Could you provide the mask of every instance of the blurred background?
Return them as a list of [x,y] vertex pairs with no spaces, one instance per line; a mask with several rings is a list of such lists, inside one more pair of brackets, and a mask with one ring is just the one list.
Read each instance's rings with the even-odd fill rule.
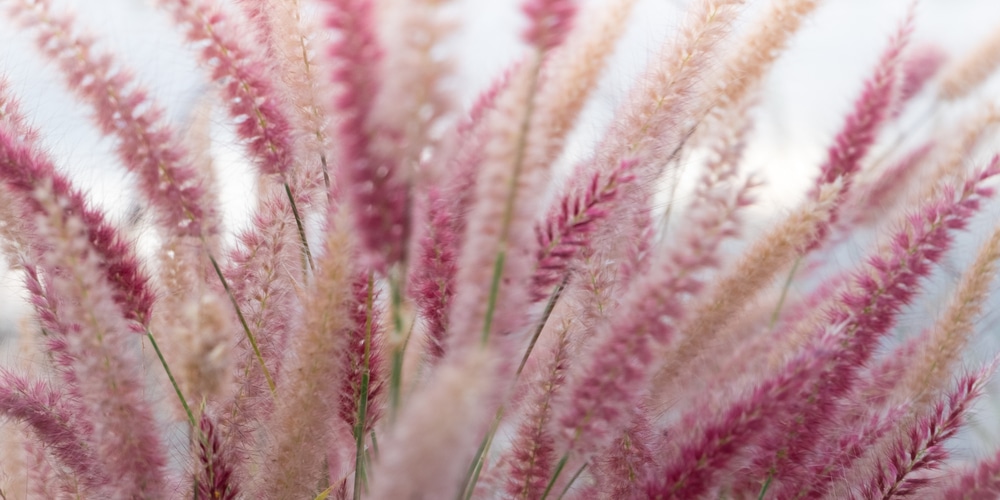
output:
[[[814,177],[828,147],[891,34],[905,16],[911,0],[828,0],[806,23],[768,77],[745,166],[761,172],[766,183],[751,228],[759,228],[794,205]],[[36,55],[32,39],[0,15],[0,71],[21,101],[23,110],[42,133],[44,144],[61,167],[124,227],[134,218],[137,205],[127,174],[112,154],[113,143],[101,137],[87,118],[87,109],[66,93],[56,67]],[[165,108],[174,124],[183,124],[201,97],[211,90],[204,73],[168,17],[148,0],[52,0],[54,5],[76,11],[80,25],[100,37],[100,47],[116,52]],[[686,0],[640,0],[615,59],[573,136],[563,162],[566,166],[586,157],[637,73],[680,25]],[[518,10],[520,2],[509,0],[463,0],[453,6],[461,26],[451,45],[458,64],[454,92],[467,104],[505,67],[524,51],[519,36],[523,23]],[[993,0],[925,0],[918,2],[914,46],[933,44],[953,59],[967,53],[1000,29],[1000,2]],[[213,118],[214,154],[219,173],[228,231],[237,231],[245,224],[254,180],[237,147],[232,144],[229,126],[222,115]],[[992,206],[977,219],[981,227],[962,240],[933,281],[921,306],[905,313],[898,335],[915,333],[946,305],[945,298],[987,231],[1000,217],[1000,208]],[[6,348],[20,318],[27,313],[18,274],[0,271],[0,340]],[[1000,399],[994,383],[993,397],[984,402],[974,431],[959,446],[971,454],[983,454],[1000,440]],[[981,338],[972,355],[978,360],[987,359],[1000,348],[1000,313],[995,306],[981,319]],[[1000,75],[946,114],[958,116],[1000,96]],[[920,129],[932,96],[925,94],[888,134]],[[834,256],[844,268],[860,261],[871,247],[872,240],[849,243]],[[750,0],[745,22],[753,23],[767,0]],[[133,228],[133,236],[141,240],[142,224]]]

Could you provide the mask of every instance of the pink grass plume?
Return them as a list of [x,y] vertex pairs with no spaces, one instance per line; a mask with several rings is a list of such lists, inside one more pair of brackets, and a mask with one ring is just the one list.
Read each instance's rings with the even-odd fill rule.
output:
[[95,488],[110,480],[97,465],[88,444],[85,440],[84,427],[80,426],[77,417],[72,411],[72,407],[65,404],[63,396],[48,384],[41,381],[31,381],[21,376],[3,370],[0,374],[0,414],[25,422],[32,430],[39,441],[56,459],[63,466],[74,472],[85,488]]
[[[82,193],[75,189],[64,175],[58,172],[52,162],[38,150],[33,141],[36,133],[17,124],[23,124],[16,102],[7,93],[4,85],[0,84],[0,149],[0,181],[24,200],[27,217],[44,216],[47,209],[34,195],[35,190],[42,187],[48,187],[55,198],[59,199],[60,209],[79,216],[86,228],[87,238],[101,257],[98,264],[114,287],[114,298],[128,319],[136,322],[135,329],[139,331],[148,324],[154,300],[154,295],[149,284],[149,279],[130,246],[122,239],[117,230],[105,221],[103,214],[89,206]],[[47,248],[50,243],[38,241],[39,250]]]
[[195,445],[198,471],[196,475],[194,496],[195,500],[235,500],[240,492],[238,485],[234,481],[231,459],[227,453],[216,425],[208,412],[203,412],[200,418]]
[[887,248],[868,259],[865,268],[855,273],[850,287],[840,293],[836,304],[827,307],[823,322],[824,326],[812,342],[820,342],[830,334],[839,337],[842,343],[833,363],[818,377],[813,394],[798,410],[800,417],[785,424],[781,437],[771,443],[772,448],[764,447],[749,476],[761,478],[771,474],[778,478],[799,473],[802,461],[814,448],[821,434],[816,431],[836,414],[837,401],[845,396],[855,386],[860,369],[868,363],[880,342],[894,325],[898,314],[917,294],[921,280],[927,277],[953,242],[954,232],[964,228],[986,198],[993,194],[993,189],[983,184],[999,173],[1000,159],[995,158],[988,166],[971,174],[967,180],[958,186],[947,186],[940,189],[935,199],[926,201],[919,211],[907,217],[905,226],[894,234]]
[[172,0],[161,2],[183,29],[189,42],[200,47],[200,58],[211,70],[211,78],[222,85],[226,101],[226,109],[237,124],[237,133],[245,141],[252,160],[263,175],[287,176],[294,167],[294,145],[290,118],[286,114],[282,96],[269,74],[270,66],[263,54],[239,36],[240,25],[216,4],[202,0]]
[[839,206],[850,189],[856,174],[861,168],[861,162],[873,144],[881,127],[889,117],[893,105],[898,99],[900,73],[904,54],[913,30],[913,16],[912,11],[892,38],[876,64],[875,72],[864,84],[862,93],[855,102],[854,107],[827,153],[827,158],[821,168],[821,172],[811,193],[813,197],[818,196],[820,186],[842,179],[844,186],[837,205],[832,210],[828,223],[820,226],[810,247],[815,248],[820,245],[838,219]]
[[937,403],[932,410],[899,430],[899,434],[891,443],[887,458],[879,458],[875,467],[865,469],[870,476],[863,486],[862,494],[868,498],[888,498],[913,496],[928,486],[930,482],[925,478],[919,477],[917,473],[938,468],[949,455],[943,444],[959,431],[972,404],[982,393],[984,386],[996,368],[996,360],[991,365],[974,374],[962,377],[955,388],[947,394],[946,399]]
[[619,168],[606,175],[599,172],[594,174],[588,190],[580,196],[575,191],[569,191],[555,204],[544,222],[536,228],[539,243],[538,247],[536,269],[532,278],[532,295],[537,302],[543,300],[551,294],[553,288],[575,264],[582,249],[588,248],[591,244],[590,237],[594,229],[594,223],[608,215],[609,205],[613,204],[621,186],[635,180],[634,176],[630,173],[636,162],[627,160],[622,162]]
[[408,183],[394,159],[377,154],[375,125],[372,121],[379,90],[378,62],[382,57],[382,50],[375,33],[375,5],[369,0],[328,0],[327,26],[337,32],[337,38],[329,47],[333,67],[332,80],[337,88],[334,107],[339,119],[340,160],[343,173],[344,190],[350,195],[357,230],[370,265],[384,273],[388,266],[403,260],[406,248],[404,242],[409,233],[407,208],[410,203]]
[[52,13],[48,0],[20,0],[13,5],[15,15],[25,27],[37,32],[37,46],[41,53],[58,64],[70,89],[90,104],[94,111],[93,119],[103,134],[118,137],[117,153],[126,167],[137,174],[139,187],[157,214],[158,222],[172,234],[197,236],[216,234],[220,228],[214,227],[214,218],[198,174],[173,130],[165,122],[164,111],[111,55],[99,53],[92,38],[76,34],[72,17]]
[[559,45],[563,40],[570,29],[577,10],[577,6],[575,0],[526,0],[522,5],[522,9],[529,19],[529,26],[523,34],[524,40],[541,51],[547,51]]
[[674,245],[651,260],[647,273],[638,276],[609,323],[601,324],[579,364],[570,373],[564,398],[559,399],[556,414],[562,447],[583,461],[610,444],[628,425],[629,409],[641,401],[655,365],[654,348],[661,349],[673,342],[686,311],[685,303],[702,291],[701,272],[717,265],[718,248],[724,240],[737,234],[739,209],[752,202],[749,192],[754,182],[749,182],[723,203],[706,207],[697,214],[689,228],[673,240]]

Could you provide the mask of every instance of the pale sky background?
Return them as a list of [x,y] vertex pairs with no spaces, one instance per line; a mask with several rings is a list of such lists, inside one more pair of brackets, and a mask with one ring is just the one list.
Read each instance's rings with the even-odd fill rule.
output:
[[[748,153],[747,166],[764,170],[769,187],[763,196],[764,211],[781,211],[803,193],[804,186],[813,178],[827,148],[884,45],[908,8],[910,0],[827,0],[800,32],[770,75],[758,117],[756,136]],[[4,73],[59,164],[104,207],[119,217],[133,203],[125,174],[110,151],[114,144],[100,137],[81,106],[64,90],[61,77],[54,66],[36,55],[32,41],[0,15],[0,75]],[[56,6],[72,6],[79,15],[80,24],[101,35],[104,47],[116,51],[179,124],[208,86],[193,56],[166,15],[151,6],[151,0],[52,0]],[[618,49],[618,54],[575,136],[568,155],[570,160],[584,157],[592,141],[602,132],[613,106],[625,93],[632,78],[678,25],[686,0],[639,0],[630,29]],[[464,27],[456,39],[460,95],[466,103],[514,58],[523,52],[518,37],[522,23],[517,10],[520,2],[493,0],[466,0],[457,2]],[[1000,27],[1000,0],[924,0],[919,2],[915,42],[936,44],[951,56],[962,55]],[[231,228],[239,228],[246,212],[246,193],[252,189],[252,179],[234,159],[239,149],[222,143],[215,149],[225,182],[223,199]],[[9,273],[0,282],[0,325],[22,313],[23,306],[16,297],[21,286],[18,277]],[[983,96],[1000,96],[999,76],[979,93]],[[863,246],[849,256],[858,261],[864,254]],[[750,0],[756,8],[768,2]],[[751,22],[756,18],[752,12],[745,18]]]

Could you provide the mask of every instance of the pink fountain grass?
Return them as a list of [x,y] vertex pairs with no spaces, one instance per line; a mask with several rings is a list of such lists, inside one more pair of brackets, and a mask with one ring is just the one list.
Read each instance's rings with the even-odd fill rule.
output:
[[[913,19],[911,14],[891,40],[876,65],[874,74],[865,82],[863,92],[858,98],[851,113],[828,151],[826,160],[821,167],[812,196],[818,196],[820,186],[840,180],[843,184],[841,201],[849,192],[857,173],[861,168],[861,162],[875,141],[879,130],[889,117],[894,103],[900,102],[900,75],[904,53],[913,30]],[[841,200],[832,210],[827,224],[820,225],[811,247],[818,247],[830,231],[830,226],[838,221]]]
[[235,500],[238,496],[239,490],[237,485],[233,483],[233,472],[227,456],[221,442],[217,428],[207,412],[202,414],[199,424],[199,440],[197,444],[197,453],[199,469],[195,477],[195,493],[194,497],[198,500]]
[[899,429],[899,435],[891,441],[888,457],[878,459],[869,481],[863,485],[862,494],[867,497],[887,499],[897,496],[901,497],[912,496],[928,486],[931,480],[919,476],[920,472],[939,468],[949,454],[943,443],[958,432],[974,400],[982,394],[984,385],[995,370],[995,364],[979,373],[963,377],[958,383],[956,388],[948,394],[946,400],[938,402],[929,414],[923,415],[909,424],[909,430]]
[[162,107],[153,101],[112,56],[98,53],[91,38],[74,35],[74,23],[71,18],[54,14],[47,0],[14,2],[12,9],[25,27],[38,33],[37,43],[41,52],[59,64],[69,87],[92,106],[95,112],[93,118],[104,134],[119,137],[117,152],[124,165],[139,175],[139,187],[162,219],[160,224],[174,234],[199,236],[216,234],[220,229],[212,227],[213,217],[209,214],[214,208],[207,205],[206,194],[200,184],[198,175],[172,130],[164,124]]
[[382,58],[381,47],[374,31],[374,3],[368,0],[330,0],[328,26],[338,32],[338,38],[330,48],[334,66],[333,79],[337,86],[335,106],[339,122],[338,131],[344,179],[352,204],[357,227],[363,238],[365,249],[372,253],[373,265],[380,270],[403,259],[403,242],[409,232],[406,209],[410,202],[407,185],[396,159],[375,155],[372,117],[379,89],[378,61]]
[[[817,0],[692,0],[659,51],[628,85],[602,87],[635,1],[523,0],[520,51],[484,89],[461,92],[454,2],[350,0],[163,0],[158,3],[202,66],[210,89],[199,110],[224,112],[236,143],[207,127],[215,115],[176,124],[158,86],[127,70],[108,44],[52,0],[10,0],[6,12],[54,70],[116,154],[144,219],[120,228],[45,150],[49,133],[0,77],[0,239],[9,272],[22,279],[30,316],[16,323],[30,362],[0,366],[0,413],[6,420],[0,464],[0,498],[270,499],[497,498],[532,500],[611,498],[995,498],[1000,490],[1000,460],[995,441],[983,461],[949,455],[949,445],[962,433],[994,367],[952,380],[987,326],[1000,230],[995,229],[954,290],[932,291],[958,261],[949,257],[989,213],[1000,162],[989,139],[1000,112],[961,117],[954,109],[995,67],[997,37],[937,79],[944,57],[931,45],[909,49],[919,8],[913,7],[883,50],[803,193],[769,193],[758,141],[768,128],[769,70],[824,11]],[[249,214],[240,228],[222,225],[216,150],[238,150],[258,188],[246,196]],[[607,124],[591,122],[588,108],[627,87]],[[802,201],[763,216],[756,199]],[[939,320],[924,324],[943,294],[951,296]],[[993,157],[984,168],[968,159]]]

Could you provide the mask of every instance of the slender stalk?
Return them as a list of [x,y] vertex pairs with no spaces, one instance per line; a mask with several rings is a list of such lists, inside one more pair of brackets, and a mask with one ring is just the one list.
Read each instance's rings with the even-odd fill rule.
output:
[[579,478],[586,468],[588,464],[586,463],[580,467],[567,484],[563,489],[558,498],[559,500],[563,499],[577,479]]
[[516,371],[513,382],[516,383],[520,376],[550,316],[565,287],[568,280],[568,276],[564,276],[563,280],[553,290],[543,312],[543,314],[535,329],[525,352]]
[[145,333],[151,344],[175,392],[185,411],[192,429],[197,429],[198,426],[193,416],[193,413],[186,399],[183,395],[181,390],[160,349],[151,330],[146,326]]
[[568,461],[569,457],[569,451],[567,451],[562,457],[558,463],[549,482],[546,487],[540,500],[545,500],[551,492],[558,478],[565,467]]
[[390,292],[390,312],[393,326],[391,371],[390,378],[390,423],[394,423],[399,410],[402,381],[403,364],[405,351],[408,341],[408,335],[404,339],[402,310],[403,300],[403,279],[405,272],[397,266],[390,274],[389,278]]
[[365,428],[366,424],[370,377],[370,363],[373,321],[374,311],[373,307],[374,297],[374,275],[370,273],[368,283],[368,292],[366,300],[366,312],[364,354],[358,405],[358,415],[354,430],[356,442],[355,472],[354,483],[354,500],[360,500],[362,489],[366,486],[365,437]]
[[460,493],[460,498],[467,500],[471,499],[485,463],[485,458],[492,445],[497,430],[502,420],[506,408],[502,405],[498,409],[490,428],[479,447],[468,472],[466,482],[464,489],[464,495]]
[[236,298],[215,257],[209,252],[208,257],[230,300],[234,308],[238,318],[250,343],[267,382],[271,391],[272,395],[276,395],[276,385],[265,363],[257,342],[244,316]]
[[502,247],[498,252],[495,262],[490,287],[490,293],[487,308],[485,315],[482,336],[482,345],[485,346],[488,342],[497,299],[499,294],[499,289],[506,258],[506,251]]
[[768,476],[763,484],[758,496],[758,500],[763,500],[773,480],[773,473],[769,473]]
[[773,329],[779,318],[785,302],[787,298],[787,294],[802,261],[802,257],[801,255],[796,258],[783,286],[778,302],[771,316],[769,324],[769,328]]
[[[502,420],[505,410],[505,405],[501,404],[488,431],[476,453],[467,475],[459,497],[465,500],[470,500],[485,463],[485,458],[491,447],[496,433]],[[516,371],[510,389],[513,390],[532,352],[534,347],[550,316],[568,280],[568,276],[565,276],[560,284],[556,286],[551,294],[541,317],[534,331],[533,335]]]
[[493,275],[484,323],[482,338],[482,346],[487,344],[492,326],[492,321],[499,294],[500,281],[502,276],[506,257],[506,251],[517,193],[518,182],[524,162],[528,134],[530,133],[530,123],[535,107],[534,99],[538,83],[539,74],[543,58],[543,53],[538,53],[535,57],[531,71],[528,92],[515,150],[515,156],[505,204]]
[[310,249],[305,232],[304,224],[293,195],[290,186],[287,181],[284,184],[284,188],[294,216],[298,232],[303,248],[304,257],[308,265],[308,271],[314,271],[314,264]]

